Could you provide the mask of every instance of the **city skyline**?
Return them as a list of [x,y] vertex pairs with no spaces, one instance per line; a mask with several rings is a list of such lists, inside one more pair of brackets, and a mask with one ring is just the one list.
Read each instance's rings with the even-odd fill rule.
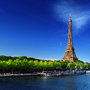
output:
[[78,58],[78,59],[86,62],[90,62],[89,58],[90,44],[90,34],[89,36],[90,30],[90,10],[89,12],[90,5],[90,1],[88,0],[84,1],[78,0],[69,0],[71,1],[63,0],[38,0],[13,0],[2,0],[4,1],[0,1],[0,35],[0,55],[13,56],[23,56],[32,57],[45,60],[50,59],[54,59],[61,60],[64,55],[67,46],[68,38],[68,28],[69,26],[68,21],[70,17],[70,13],[71,13],[72,25],[72,31],[73,43],[76,55]]

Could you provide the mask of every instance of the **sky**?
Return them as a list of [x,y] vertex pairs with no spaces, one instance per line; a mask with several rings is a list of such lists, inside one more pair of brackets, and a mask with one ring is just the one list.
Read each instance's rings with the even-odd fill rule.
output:
[[68,35],[68,31],[69,23],[68,21],[70,17],[70,13],[71,15],[72,23],[72,27],[73,43],[76,55],[78,59],[83,61],[86,62],[90,62],[90,17],[90,1],[88,0],[0,0],[0,55],[13,56],[23,56],[32,57],[44,60],[50,59],[61,60],[65,53],[66,47],[67,47]]

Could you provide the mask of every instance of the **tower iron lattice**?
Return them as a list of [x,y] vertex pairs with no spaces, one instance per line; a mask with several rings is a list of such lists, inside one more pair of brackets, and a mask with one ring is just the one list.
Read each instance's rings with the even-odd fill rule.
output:
[[69,24],[68,37],[68,42],[66,50],[63,58],[62,59],[63,61],[67,61],[68,60],[69,61],[76,62],[78,59],[76,56],[73,45],[72,36],[72,23],[71,16],[69,20]]

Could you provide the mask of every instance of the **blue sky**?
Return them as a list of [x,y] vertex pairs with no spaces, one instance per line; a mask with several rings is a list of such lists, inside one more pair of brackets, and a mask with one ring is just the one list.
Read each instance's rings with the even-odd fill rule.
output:
[[0,0],[0,55],[13,56],[24,56],[37,58],[42,59],[56,59],[61,60],[64,55],[67,46],[68,34],[68,21],[70,17],[70,14],[71,12],[72,26],[73,42],[76,54],[79,60],[90,62],[90,57],[89,59],[90,53],[90,1],[88,0]]

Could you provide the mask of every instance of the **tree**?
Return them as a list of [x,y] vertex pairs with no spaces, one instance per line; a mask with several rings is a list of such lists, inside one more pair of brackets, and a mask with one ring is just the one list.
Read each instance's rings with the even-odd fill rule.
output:
[[45,64],[42,60],[40,61],[39,62],[39,67],[40,69],[44,69],[45,67],[44,63]]
[[47,67],[51,69],[52,67],[53,69],[53,63],[54,62],[50,61],[49,60],[48,65]]
[[4,73],[7,67],[6,61],[3,61],[1,62],[2,66],[1,64],[3,72]]
[[60,61],[61,67],[62,68],[67,68],[67,61]]
[[88,69],[89,67],[89,63],[85,62],[84,65],[85,69]]
[[61,68],[61,63],[57,61],[54,61],[53,64],[53,68],[56,69]]
[[34,68],[34,62],[35,61],[31,60],[27,63],[29,63],[29,68],[32,69]]
[[71,71],[75,66],[75,63],[71,62],[70,61],[67,65],[68,69],[69,67]]
[[12,70],[13,68],[13,66],[12,59],[8,59],[10,60],[6,61],[7,67],[6,68],[8,72],[8,69]]
[[35,58],[31,57],[27,58],[30,60],[35,60]]
[[34,69],[38,69],[39,68],[39,64],[38,60],[34,60]]
[[80,67],[79,63],[76,63],[75,67],[76,69],[80,69]]
[[27,57],[25,56],[20,56],[19,59],[22,60],[27,59]]
[[13,61],[13,65],[15,68],[16,69],[20,69],[21,67],[21,60],[17,59]]
[[79,63],[80,67],[80,69],[84,69],[85,68],[84,63]]
[[43,63],[43,68],[46,69],[48,68],[48,63],[49,62],[45,61]]

